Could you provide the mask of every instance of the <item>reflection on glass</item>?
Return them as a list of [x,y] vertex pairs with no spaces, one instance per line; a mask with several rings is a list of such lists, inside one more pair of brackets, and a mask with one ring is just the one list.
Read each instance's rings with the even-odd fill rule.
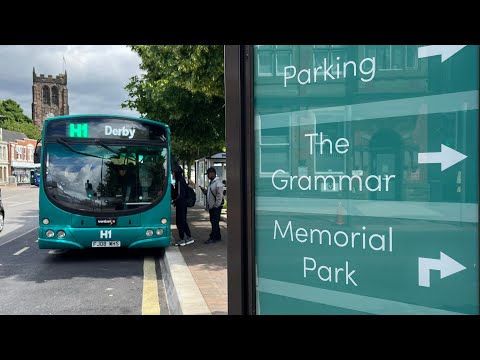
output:
[[108,213],[145,207],[160,200],[164,196],[167,172],[166,158],[167,154],[167,148],[159,146],[114,146],[108,145],[109,149],[94,145],[68,144],[75,152],[70,150],[62,144],[47,144],[46,179],[46,192],[53,202],[74,210],[88,212]]
[[272,76],[273,74],[273,69],[272,54],[274,54],[270,51],[263,51],[259,53],[258,58],[258,68],[259,76]]
[[[447,313],[478,314],[478,152],[478,46],[467,46],[444,62],[439,55],[419,59],[418,45],[304,45],[291,47],[290,72],[282,75],[277,61],[277,77],[260,77],[260,63],[255,63],[254,82],[255,150],[255,246],[259,313],[349,314],[353,313],[402,314],[443,314]],[[431,286],[426,289],[419,280],[419,258],[440,259],[440,253],[448,255],[462,266],[461,270],[444,279],[438,270],[429,271]],[[438,155],[446,147],[468,157],[445,167],[441,162],[452,155]],[[426,154],[432,154],[428,163],[420,161]],[[268,50],[255,48],[256,55]],[[269,52],[280,51],[272,45]]]

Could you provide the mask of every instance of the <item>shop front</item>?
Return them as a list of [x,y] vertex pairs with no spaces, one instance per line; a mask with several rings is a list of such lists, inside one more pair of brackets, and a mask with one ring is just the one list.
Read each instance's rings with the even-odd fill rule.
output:
[[40,165],[41,164],[36,164],[27,162],[23,162],[13,161],[11,167],[11,174],[15,177],[15,181],[17,185],[30,184],[31,170],[39,169]]

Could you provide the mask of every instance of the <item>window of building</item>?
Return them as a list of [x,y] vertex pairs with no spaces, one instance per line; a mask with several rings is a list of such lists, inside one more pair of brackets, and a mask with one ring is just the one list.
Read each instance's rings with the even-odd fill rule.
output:
[[55,86],[53,87],[52,88],[52,99],[53,105],[59,106],[59,92],[57,87]]
[[42,89],[43,97],[43,103],[46,104],[50,105],[50,91],[49,87],[45,85]]
[[[339,138],[348,138],[345,134],[345,117],[343,112],[318,112],[315,114],[316,126],[316,134],[322,134],[315,137],[315,173],[342,174],[346,174],[346,155],[337,152],[335,146],[336,143]],[[348,149],[345,147],[340,147],[341,151]],[[345,144],[343,141],[338,144]],[[322,142],[324,146],[320,146]]]
[[257,74],[264,77],[271,76],[284,76],[285,67],[291,65],[293,60],[293,51],[291,45],[259,45],[257,49]]
[[325,69],[325,63],[326,67],[332,70],[328,72],[332,74],[332,75],[343,74],[343,65],[338,68],[339,71],[337,73],[337,64],[340,64],[347,60],[345,46],[341,45],[313,45],[313,65],[315,69],[321,67],[317,73],[319,74],[323,74]]
[[32,145],[28,145],[28,161],[33,161],[34,153],[34,149]]
[[291,136],[290,132],[291,126],[291,113],[280,113],[278,114],[264,115],[260,117],[260,173],[263,175],[271,174],[280,168],[287,173],[290,173],[290,150]]
[[418,45],[370,45],[365,47],[365,57],[375,57],[377,69],[382,70],[414,70],[418,68]]
[[22,148],[21,146],[17,146],[16,149],[17,156],[17,160],[21,160],[22,158]]

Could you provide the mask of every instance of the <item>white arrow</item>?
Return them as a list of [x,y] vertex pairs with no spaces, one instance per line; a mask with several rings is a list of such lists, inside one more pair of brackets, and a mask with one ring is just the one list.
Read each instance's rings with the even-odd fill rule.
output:
[[430,270],[440,270],[440,278],[442,279],[446,277],[466,269],[463,265],[459,263],[445,254],[440,251],[440,259],[423,258],[421,257],[418,258],[419,273],[419,286],[430,287]]
[[433,163],[441,163],[441,172],[453,165],[467,158],[467,156],[445,145],[441,144],[441,152],[422,153],[418,153],[418,164]]
[[465,47],[467,45],[429,45],[431,46],[418,47],[418,58],[422,58],[434,56],[441,55],[441,62],[443,62]]

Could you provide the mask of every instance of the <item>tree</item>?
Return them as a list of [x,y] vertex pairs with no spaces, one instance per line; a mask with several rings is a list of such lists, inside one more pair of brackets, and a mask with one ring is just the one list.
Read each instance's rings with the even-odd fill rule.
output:
[[10,99],[0,101],[0,115],[6,116],[6,118],[17,122],[21,122],[34,123],[27,115],[23,114],[23,110],[18,103]]
[[24,133],[28,138],[35,139],[39,139],[41,136],[41,131],[34,125],[32,120],[27,116],[23,112],[23,110],[18,103],[10,99],[5,100],[0,100],[0,125],[3,129],[20,132]]
[[146,72],[146,77],[150,79],[162,79],[160,85],[165,84],[181,87],[193,93],[200,92],[210,97],[224,97],[224,84],[223,45],[134,45],[130,46],[140,57],[142,61],[140,68]]
[[190,167],[195,159],[220,151],[224,147],[225,141],[223,75],[223,46],[191,45],[142,45],[130,47],[142,58],[140,68],[146,72],[140,77],[134,76],[126,87],[131,99],[126,101],[122,106],[136,109],[142,116],[167,123],[171,127],[172,152],[178,159],[188,164],[188,174],[190,178]]

